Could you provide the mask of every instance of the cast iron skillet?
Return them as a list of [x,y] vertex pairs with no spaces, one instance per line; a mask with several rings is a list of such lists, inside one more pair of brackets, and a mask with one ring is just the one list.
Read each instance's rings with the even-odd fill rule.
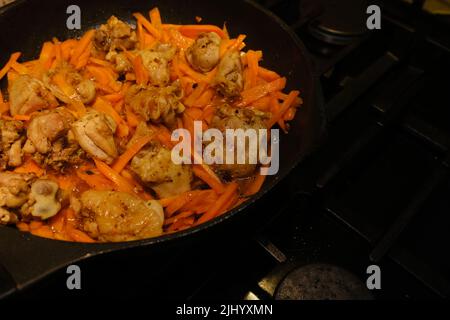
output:
[[[82,19],[82,31],[73,31],[66,29],[66,8],[74,2],[70,0],[46,1],[33,1],[20,0],[0,10],[0,65],[4,65],[11,52],[21,51],[25,60],[36,58],[43,42],[51,39],[56,36],[60,39],[72,38],[78,36],[83,32],[104,22],[113,14],[125,20],[132,21],[131,13],[139,11],[146,13],[151,7],[158,6],[165,21],[176,24],[184,24],[195,23],[195,16],[203,17],[202,23],[221,25],[226,21],[230,34],[235,37],[240,33],[247,34],[247,48],[262,49],[264,53],[264,65],[288,77],[288,89],[300,88],[304,104],[293,122],[289,135],[281,135],[280,144],[280,169],[278,174],[269,178],[259,194],[238,208],[203,225],[181,232],[156,238],[126,243],[94,244],[67,243],[39,238],[10,227],[0,227],[0,298],[25,287],[51,273],[69,264],[96,255],[128,249],[149,250],[154,247],[168,244],[181,243],[207,233],[205,229],[217,229],[219,224],[231,228],[230,224],[225,222],[245,213],[245,209],[253,204],[269,191],[299,163],[316,145],[324,127],[324,120],[317,97],[317,87],[306,51],[302,43],[288,27],[279,19],[252,2],[246,1],[176,0],[79,0],[75,2],[81,7]],[[1,87],[7,86],[4,79]]]

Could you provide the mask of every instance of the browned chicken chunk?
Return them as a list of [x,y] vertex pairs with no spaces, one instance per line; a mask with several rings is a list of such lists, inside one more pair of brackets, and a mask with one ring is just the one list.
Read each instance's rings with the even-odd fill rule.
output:
[[238,51],[231,51],[233,52],[226,53],[221,60],[218,67],[218,71],[216,77],[214,81],[218,91],[225,97],[233,98],[239,96],[243,88],[243,70],[240,56]]
[[[223,105],[218,108],[215,115],[212,120],[211,127],[217,128],[225,134],[226,129],[244,129],[242,130],[252,129],[256,130],[263,129],[267,129],[265,121],[268,117],[268,115],[264,113],[246,108],[237,108],[227,105]],[[237,149],[234,150],[235,154],[234,164],[218,164],[214,165],[214,169],[220,173],[235,178],[241,178],[251,176],[254,172],[256,170],[257,164],[250,163],[249,158],[249,143],[247,138],[246,142],[245,155],[245,163],[241,164],[237,164]],[[236,140],[234,146],[237,146]],[[225,154],[222,158],[225,159]]]
[[155,123],[164,123],[170,127],[174,125],[176,120],[176,115],[182,113],[185,109],[184,105],[179,101],[182,99],[182,91],[178,81],[169,86],[160,88],[151,86],[146,88],[135,85],[135,86],[130,87],[126,97],[126,103],[130,105],[134,112],[140,115],[146,121],[151,121]]
[[9,84],[10,106],[10,111],[11,115],[19,115],[30,114],[33,112],[58,106],[57,100],[49,90],[45,88],[44,84],[40,81],[28,75],[19,75],[16,79]]
[[32,118],[28,127],[27,134],[28,139],[23,148],[24,153],[32,154],[34,160],[44,167],[50,167],[56,170],[61,171],[70,166],[80,163],[83,155],[83,151],[70,133],[70,129],[75,119],[71,113],[64,108],[58,108],[51,111],[45,111],[41,112]]
[[122,51],[122,48],[129,50],[134,49],[137,43],[137,37],[135,32],[130,25],[120,20],[116,16],[111,16],[108,20],[106,24],[101,25],[96,31],[94,38],[94,43],[97,49],[107,53],[111,51]]
[[83,150],[89,154],[90,156],[98,159],[104,161],[109,164],[118,156],[118,153],[114,138],[114,134],[116,130],[117,126],[114,120],[108,115],[98,112],[94,110],[90,110],[80,119],[72,125],[72,131],[75,138]]
[[27,202],[30,191],[30,184],[35,178],[35,176],[31,174],[21,174],[9,172],[0,172],[0,224],[16,223],[18,219],[18,215],[14,209],[18,209]]
[[[96,93],[96,89],[95,84],[92,80],[83,78],[78,71],[73,68],[70,64],[64,62],[54,69],[44,75],[43,82],[53,95],[61,101],[68,104],[73,103],[73,100],[78,100],[86,104],[91,103],[95,97]],[[75,92],[72,96],[68,96],[57,86],[52,82],[52,77],[57,73],[63,74],[66,81],[75,91]]]
[[191,47],[187,49],[186,54],[186,58],[193,69],[204,73],[210,71],[219,63],[220,55],[220,49],[221,39],[214,31],[209,33],[204,33],[200,34],[194,43]]
[[81,197],[81,202],[82,206],[81,213],[83,217],[83,228],[90,236],[100,241],[111,242],[129,241],[155,237],[161,235],[164,218],[163,207],[156,201],[145,201],[134,195],[122,192],[89,190],[83,193]]
[[157,193],[159,197],[164,198],[176,195],[190,190],[190,184],[192,180],[192,174],[191,167],[186,165],[179,165],[172,162],[171,155],[171,151],[157,143],[153,143],[141,151],[132,159],[131,166],[132,171],[141,179],[141,181],[150,187]]
[[37,152],[45,154],[51,151],[53,142],[67,134],[72,124],[75,120],[74,116],[65,108],[58,108],[51,111],[44,111],[33,117],[28,125],[27,136],[30,142],[31,146],[35,148]]
[[0,120],[0,168],[4,170],[8,166],[16,167],[22,165],[22,144],[25,139],[25,129],[23,123],[20,121]]
[[155,48],[148,50],[143,50],[138,53],[142,58],[143,63],[145,67],[149,73],[149,80],[152,85],[159,86],[164,86],[168,84],[170,80],[170,76],[169,63],[173,58],[176,52],[176,48],[168,44],[158,44]]

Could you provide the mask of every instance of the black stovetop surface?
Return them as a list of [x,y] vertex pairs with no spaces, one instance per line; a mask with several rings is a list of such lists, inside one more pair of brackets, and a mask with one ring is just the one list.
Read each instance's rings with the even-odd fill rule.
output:
[[[449,20],[424,13],[419,6],[397,1],[379,1],[383,15],[381,30],[355,35],[360,17],[341,15],[339,19],[355,19],[352,23],[340,24],[337,18],[323,18],[328,6],[328,17],[336,1],[311,1],[268,0],[259,2],[277,14],[293,27],[312,54],[317,74],[322,85],[326,112],[329,119],[327,139],[317,152],[298,167],[252,212],[261,222],[245,235],[231,235],[213,244],[200,243],[194,248],[170,253],[170,257],[143,256],[138,258],[108,256],[80,264],[83,274],[83,289],[78,292],[68,291],[65,286],[66,273],[60,272],[24,292],[23,297],[99,296],[126,297],[151,297],[167,299],[272,299],[277,286],[289,272],[299,267],[320,263],[340,267],[352,273],[365,285],[368,265],[378,265],[381,271],[381,289],[371,291],[371,296],[377,299],[411,299],[448,297],[450,289],[450,263],[446,250],[450,242],[450,180],[448,174],[450,138],[450,53]],[[321,23],[328,27],[327,41],[340,43],[326,43],[314,30],[321,30]],[[350,38],[337,37],[330,26],[347,29]],[[365,1],[344,1],[346,5]]]

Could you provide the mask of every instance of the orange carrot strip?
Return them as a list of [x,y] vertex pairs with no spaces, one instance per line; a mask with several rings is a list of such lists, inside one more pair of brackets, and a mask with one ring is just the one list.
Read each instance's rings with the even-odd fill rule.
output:
[[61,43],[61,55],[63,60],[68,61],[71,59],[72,52],[75,47],[77,43],[78,42],[74,39],[70,39]]
[[45,174],[45,170],[40,167],[35,161],[30,158],[26,160],[22,166],[15,168],[14,172],[19,173],[32,173],[36,174],[36,176],[40,177],[44,175]]
[[164,222],[164,226],[167,226],[173,223],[174,223],[180,219],[185,218],[191,217],[191,216],[195,214],[195,212],[191,210],[189,211],[185,211],[172,217],[165,220]]
[[34,230],[38,229],[44,225],[42,221],[31,221],[29,224],[29,228],[30,230]]
[[103,96],[102,98],[112,103],[115,103],[119,101],[124,99],[124,95],[121,93],[113,93],[115,94],[111,94]]
[[103,175],[114,183],[118,191],[125,192],[133,194],[134,192],[134,187],[123,177],[110,167],[106,164],[100,160],[94,159],[97,168]]
[[238,184],[234,182],[232,182],[226,186],[225,190],[223,193],[215,203],[205,214],[200,217],[197,223],[200,224],[208,221],[216,217],[226,205],[234,195],[238,188]]
[[167,215],[168,219],[169,218],[176,212],[188,203],[195,196],[198,191],[190,191],[181,194],[174,199],[167,207],[165,211]]
[[84,67],[88,64],[92,48],[92,42],[90,42],[87,47],[82,53],[79,58],[77,63],[75,67],[78,70],[82,69]]
[[147,69],[146,68],[143,63],[142,56],[138,55],[133,59],[133,67],[135,72],[137,85],[138,84],[142,85],[146,85],[148,83],[149,79],[149,74]]
[[63,210],[53,217],[49,219],[49,226],[56,232],[62,233],[65,227],[65,222],[66,220],[65,211]]
[[21,64],[16,61],[15,61],[11,64],[11,68],[18,72],[18,73],[22,75],[24,74],[28,74],[29,72],[27,67],[22,64]]
[[137,115],[132,111],[131,107],[127,104],[125,104],[125,112],[128,125],[133,128],[137,127],[140,121]]
[[202,108],[210,104],[211,104],[213,98],[215,94],[215,91],[212,89],[208,89],[203,92],[203,94],[191,105],[194,107]]
[[77,242],[88,243],[95,243],[96,241],[94,240],[85,233],[82,231],[68,226],[67,231],[66,231],[70,238]]
[[258,76],[269,82],[281,78],[281,76],[275,72],[260,66],[258,69]]
[[83,53],[89,46],[94,36],[95,32],[95,30],[90,30],[84,34],[78,42],[73,51],[71,56],[70,63],[75,66],[78,64],[80,58]]
[[159,9],[156,7],[149,11],[150,20],[152,24],[156,29],[161,30],[162,30],[162,21]]
[[137,21],[141,23],[145,29],[157,39],[161,39],[161,32],[154,26],[140,13],[134,13],[133,15],[137,20]]
[[206,76],[193,70],[187,63],[180,61],[178,66],[180,71],[186,75],[190,77],[195,81],[199,83],[208,83],[210,79]]
[[29,232],[30,230],[29,225],[27,223],[23,222],[18,222],[16,225],[16,226],[20,231],[25,232]]
[[41,237],[50,239],[54,239],[54,234],[50,227],[46,225],[44,225],[39,228],[35,229],[31,229],[31,234]]
[[152,136],[145,136],[140,138],[131,146],[117,159],[112,168],[114,170],[119,173],[123,170],[130,160],[148,143],[152,140]]
[[102,191],[107,190],[109,191],[114,189],[114,186],[111,181],[99,173],[98,170],[91,168],[80,168],[80,169],[76,171],[77,176],[93,189]]
[[251,50],[249,50],[246,55],[247,56],[248,66],[248,78],[246,82],[246,89],[249,89],[255,86],[256,84],[259,68],[258,62],[258,58],[255,51]]
[[94,64],[98,64],[97,65],[105,67],[112,68],[112,66],[110,62],[103,60],[92,57],[89,58],[89,62],[90,62]]
[[214,32],[218,34],[221,38],[225,38],[226,37],[224,31],[220,28],[216,26],[212,25],[182,25],[179,29],[180,32],[185,36],[192,38],[197,38],[199,34],[204,33],[210,32]]
[[271,119],[268,121],[267,126],[270,128],[281,119],[286,112],[291,106],[292,104],[298,96],[300,91],[295,91],[295,90],[290,92],[287,98],[283,103],[279,110],[274,114],[273,114]]
[[197,86],[191,94],[184,100],[184,104],[189,107],[193,105],[194,104],[196,100],[198,100],[203,93],[206,89],[207,88],[207,84],[202,82],[203,83],[198,84]]
[[193,166],[193,171],[195,175],[207,184],[215,191],[219,194],[223,193],[225,189],[225,186],[219,181],[218,181],[210,175],[201,167],[197,166]]
[[242,107],[246,106],[259,99],[273,92],[278,91],[284,89],[286,83],[286,79],[284,77],[273,81],[266,84],[259,85],[249,89],[242,92],[242,99],[238,106]]
[[17,61],[21,54],[20,52],[16,52],[11,55],[10,58],[3,68],[0,71],[0,80],[7,74],[11,67],[13,63]]

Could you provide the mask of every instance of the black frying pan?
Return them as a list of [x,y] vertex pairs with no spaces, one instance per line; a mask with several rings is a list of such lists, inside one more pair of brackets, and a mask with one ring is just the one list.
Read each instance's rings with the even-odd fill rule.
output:
[[[301,42],[289,28],[274,15],[249,1],[173,0],[156,1],[148,0],[76,0],[82,11],[82,31],[71,31],[66,28],[66,8],[74,2],[70,0],[46,1],[30,1],[20,0],[0,10],[0,65],[4,65],[12,52],[21,51],[25,60],[36,58],[43,42],[51,39],[56,36],[60,39],[72,38],[104,22],[113,14],[124,20],[132,21],[132,12],[145,12],[157,5],[167,23],[193,24],[195,15],[203,17],[202,23],[221,25],[226,22],[231,35],[236,36],[240,33],[247,34],[247,48],[262,49],[264,53],[264,65],[288,77],[288,89],[300,88],[304,104],[294,120],[289,135],[281,135],[280,150],[280,169],[278,175],[268,178],[260,193],[249,201],[230,212],[207,223],[185,231],[152,239],[125,243],[95,244],[67,243],[39,238],[10,227],[0,227],[0,297],[25,287],[51,273],[69,264],[93,256],[126,249],[149,250],[154,247],[171,245],[184,242],[211,232],[205,232],[222,225],[232,229],[232,224],[224,223],[246,213],[245,209],[253,204],[268,192],[300,162],[315,147],[322,132],[324,121],[317,97],[317,89],[306,50]],[[1,86],[5,88],[6,84],[4,79]]]

